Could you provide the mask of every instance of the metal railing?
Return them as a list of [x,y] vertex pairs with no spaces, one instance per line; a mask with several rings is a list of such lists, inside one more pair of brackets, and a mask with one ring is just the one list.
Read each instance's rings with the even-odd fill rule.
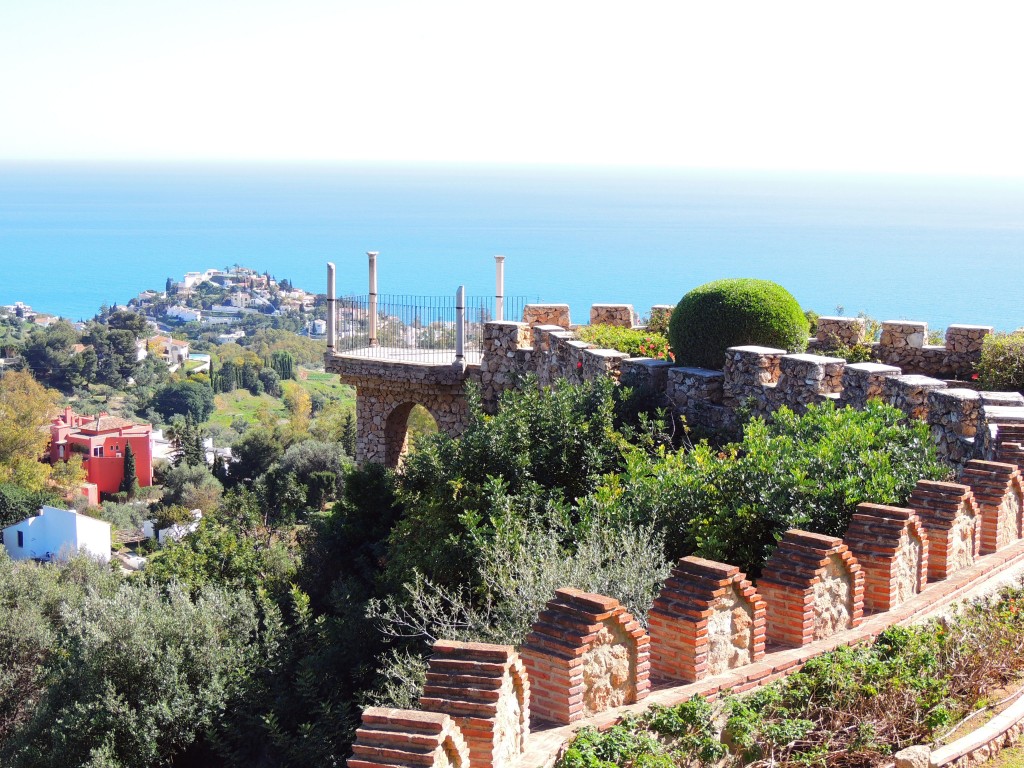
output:
[[[375,340],[371,335],[371,295],[363,294],[340,297],[336,300],[337,317],[335,351],[339,354],[356,354],[361,357],[381,358],[429,363],[446,363],[455,360],[458,309],[455,295],[447,296],[396,295],[380,294],[376,296]],[[464,347],[469,362],[477,361],[482,350],[484,324],[496,318],[495,296],[470,296],[465,298]],[[504,296],[504,314],[506,319],[519,320],[527,300],[526,296]]]

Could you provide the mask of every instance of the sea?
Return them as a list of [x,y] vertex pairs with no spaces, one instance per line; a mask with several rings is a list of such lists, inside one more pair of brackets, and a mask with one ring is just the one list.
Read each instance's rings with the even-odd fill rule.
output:
[[167,277],[180,281],[185,272],[244,265],[316,292],[326,291],[326,261],[338,264],[338,295],[367,292],[367,251],[378,251],[379,289],[383,294],[450,295],[462,284],[470,295],[493,295],[496,254],[505,255],[506,294],[531,301],[569,303],[574,322],[586,322],[591,303],[631,303],[642,316],[654,304],[674,304],[691,288],[722,277],[758,277],[781,283],[807,308],[822,314],[868,314],[879,319],[925,320],[935,330],[953,323],[987,324],[1008,331],[1024,325],[1024,179],[914,177],[693,170],[565,167],[305,165],[0,163],[0,305],[23,301],[35,309],[76,320],[91,318],[102,304],[124,304],[144,289],[163,290]]

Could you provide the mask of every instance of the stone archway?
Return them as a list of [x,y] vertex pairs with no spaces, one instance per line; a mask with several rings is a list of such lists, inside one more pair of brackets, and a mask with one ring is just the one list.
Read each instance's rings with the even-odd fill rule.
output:
[[342,381],[356,387],[357,463],[376,462],[396,468],[407,447],[409,415],[415,405],[422,405],[432,416],[439,430],[453,437],[460,435],[466,426],[468,409],[464,387],[467,379],[479,376],[478,368],[452,365],[428,364],[327,355],[327,371],[339,374]]
[[386,419],[384,429],[385,455],[385,462],[388,466],[395,467],[399,465],[409,449],[409,435],[410,417],[418,404],[422,406],[438,426],[441,422],[429,406],[410,401],[396,405]]

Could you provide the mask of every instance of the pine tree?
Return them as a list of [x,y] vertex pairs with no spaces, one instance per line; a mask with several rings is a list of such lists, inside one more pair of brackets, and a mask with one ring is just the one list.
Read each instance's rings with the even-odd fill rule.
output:
[[351,411],[346,414],[342,436],[342,445],[345,451],[350,457],[355,458],[356,454],[356,447],[357,435],[356,424]]
[[124,454],[124,472],[119,491],[127,493],[129,498],[133,498],[137,495],[139,488],[139,483],[137,475],[136,460],[130,442],[126,442]]

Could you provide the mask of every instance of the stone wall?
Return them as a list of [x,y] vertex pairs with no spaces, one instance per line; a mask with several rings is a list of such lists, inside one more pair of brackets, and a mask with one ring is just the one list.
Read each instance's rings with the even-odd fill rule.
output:
[[590,325],[609,325],[628,328],[636,326],[637,317],[632,305],[628,304],[593,304],[590,311]]
[[569,304],[529,304],[524,307],[523,314],[523,322],[530,327],[538,325],[555,325],[567,330],[571,327]]

